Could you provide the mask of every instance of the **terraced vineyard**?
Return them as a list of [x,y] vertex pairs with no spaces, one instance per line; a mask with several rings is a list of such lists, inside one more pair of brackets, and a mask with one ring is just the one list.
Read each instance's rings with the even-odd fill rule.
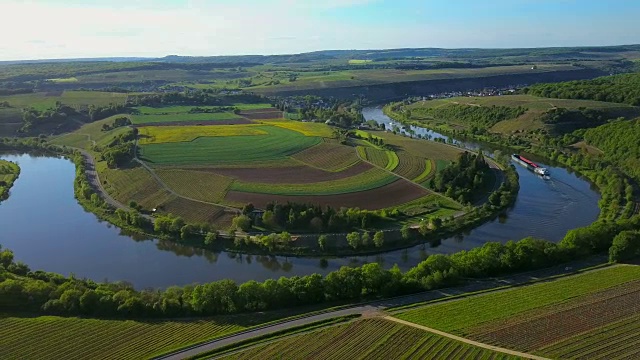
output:
[[45,317],[28,318],[2,317],[0,321],[0,358],[5,360],[24,359],[142,359],[197,342],[242,330],[246,327],[232,322],[233,318],[229,317],[219,321],[206,319],[194,321],[139,321],[99,320],[75,318]]
[[163,213],[171,214],[182,217],[186,221],[192,223],[214,223],[222,227],[228,227],[231,223],[231,218],[237,214],[233,212],[230,212],[219,206],[193,201],[179,197],[173,196],[161,204],[158,210]]
[[383,150],[370,147],[358,147],[358,151],[362,156],[364,153],[364,158],[368,161],[379,167],[383,168],[387,170],[392,171],[398,167],[399,163],[398,155],[394,152],[389,150]]
[[[398,174],[406,178],[413,180],[419,184],[420,180],[418,180],[425,171],[428,160],[424,158],[411,155],[405,151],[398,151],[397,156],[399,160],[398,165],[393,171]],[[424,176],[425,177],[432,175],[427,172]]]
[[532,310],[554,305],[576,297],[587,295],[640,279],[640,266],[617,266],[609,268],[545,283],[537,284],[439,304],[409,311],[402,313],[398,317],[405,320],[462,336],[478,332],[481,326],[486,326],[491,322],[503,321]]
[[209,172],[196,171],[192,170],[180,170],[158,169],[156,173],[166,185],[181,195],[193,199],[209,202],[220,202],[224,197],[229,187],[233,181],[233,179],[220,175]]
[[292,157],[297,160],[304,163],[317,168],[335,172],[343,170],[355,164],[360,161],[355,152],[354,148],[325,141],[317,145],[294,154]]
[[100,174],[102,182],[103,181],[105,189],[116,199],[122,203],[127,204],[132,200],[144,207],[148,209],[155,208],[169,200],[171,198],[171,194],[162,188],[160,184],[142,167],[133,163],[130,168],[112,169],[108,169],[104,163],[98,163]]
[[597,329],[577,335],[541,349],[537,353],[554,358],[563,359],[635,359],[640,358],[640,347],[637,339],[640,338],[640,314]]
[[291,184],[283,183],[276,184],[270,183],[244,182],[237,181],[232,184],[230,188],[232,190],[245,192],[269,194],[280,195],[332,195],[363,191],[378,188],[398,180],[398,178],[380,169],[375,168],[350,177],[331,181],[303,184],[289,183]]
[[509,359],[513,357],[472,346],[417,329],[381,319],[367,319],[354,322],[350,324],[330,327],[310,333],[291,337],[268,344],[258,346],[233,354],[227,355],[224,359],[379,359],[404,358],[431,359]]

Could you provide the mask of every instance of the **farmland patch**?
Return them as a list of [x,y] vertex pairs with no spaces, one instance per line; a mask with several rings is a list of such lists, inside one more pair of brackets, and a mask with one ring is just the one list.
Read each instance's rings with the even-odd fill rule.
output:
[[355,148],[335,143],[323,142],[315,146],[299,152],[292,156],[295,159],[311,166],[330,171],[340,171],[353,165],[359,162],[360,160],[357,155]]
[[231,225],[231,218],[236,215],[234,212],[230,212],[223,207],[190,200],[174,196],[157,207],[160,213],[171,214],[182,217],[187,223],[213,223],[222,227]]
[[191,122],[222,121],[233,120],[240,118],[238,115],[226,112],[221,112],[219,113],[192,113],[163,114],[143,115],[131,115],[132,123],[137,125],[144,124],[150,124],[172,122],[170,123]]
[[509,357],[505,355],[479,348],[414,328],[382,319],[364,319],[349,324],[329,327],[317,331],[287,338],[255,347],[224,357],[224,359],[270,359],[274,358],[299,359],[359,359],[424,358],[453,359],[468,358],[487,358],[504,359]]
[[307,166],[268,167],[258,168],[214,168],[205,170],[246,182],[258,181],[262,183],[292,183],[301,184],[341,179],[356,175],[371,169],[371,165],[364,162],[360,162],[340,172],[331,172]]
[[381,169],[374,168],[351,177],[330,181],[303,184],[295,183],[281,183],[275,184],[271,183],[243,182],[237,181],[232,184],[230,189],[236,191],[267,194],[282,195],[331,195],[362,191],[378,188],[398,180],[398,178]]
[[180,195],[197,200],[209,202],[220,202],[224,197],[229,187],[233,181],[231,178],[213,173],[190,170],[181,170],[157,169],[156,173],[166,185]]
[[225,202],[231,204],[242,205],[251,202],[259,208],[264,208],[269,203],[274,202],[285,203],[289,201],[292,202],[316,204],[322,206],[330,206],[335,208],[344,207],[358,207],[362,209],[374,210],[392,207],[404,203],[423,197],[430,194],[430,192],[407,181],[400,179],[388,185],[365,191],[327,196],[291,196],[267,194],[260,194],[236,191],[229,191],[225,198]]
[[308,137],[293,131],[271,126],[261,126],[259,130],[264,130],[269,135],[253,136],[238,136],[200,137],[189,142],[155,143],[140,146],[144,160],[157,165],[234,165],[271,162],[275,163],[279,161],[288,160],[289,156],[322,142],[321,138],[315,137]]
[[266,135],[270,134],[263,127],[253,124],[251,125],[208,126],[164,126],[160,127],[152,126],[147,126],[138,128],[139,134],[139,145],[167,143],[182,142],[189,142],[201,137],[221,137],[244,136]]
[[268,125],[280,127],[286,129],[292,130],[300,133],[306,136],[315,136],[329,138],[333,136],[333,132],[331,128],[327,125],[323,123],[309,123],[291,120],[281,119],[277,119],[275,120],[264,120],[260,122]]

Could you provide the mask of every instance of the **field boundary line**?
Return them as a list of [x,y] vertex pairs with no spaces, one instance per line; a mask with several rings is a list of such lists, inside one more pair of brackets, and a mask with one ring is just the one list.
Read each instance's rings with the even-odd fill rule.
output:
[[231,210],[235,213],[240,213],[239,209],[229,206],[221,204],[204,201],[184,196],[177,193],[171,188],[165,184],[160,177],[156,174],[154,170],[150,167],[143,161],[138,158],[138,151],[139,147],[137,138],[135,142],[134,155],[134,161],[138,162],[144,169],[148,171],[151,176],[157,181],[160,186],[173,195],[183,199],[204,204],[218,206],[226,209]]
[[508,349],[475,341],[438,330],[390,316],[385,316],[384,319],[408,326],[416,328],[438,335],[461,342],[474,346],[510,355],[517,356],[527,359],[540,360],[549,360],[551,359],[530,354]]

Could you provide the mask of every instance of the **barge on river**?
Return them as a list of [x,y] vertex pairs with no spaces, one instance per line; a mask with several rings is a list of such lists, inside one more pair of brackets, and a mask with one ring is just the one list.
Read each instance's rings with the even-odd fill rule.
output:
[[548,169],[541,167],[532,161],[521,156],[517,154],[513,154],[511,157],[514,161],[525,167],[533,172],[538,175],[547,177],[550,176]]

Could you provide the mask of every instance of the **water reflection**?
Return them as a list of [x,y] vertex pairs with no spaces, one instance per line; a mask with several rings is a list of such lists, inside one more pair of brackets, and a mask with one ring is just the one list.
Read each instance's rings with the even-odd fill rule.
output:
[[[179,243],[129,233],[100,220],[83,209],[76,201],[73,193],[74,165],[66,159],[39,155],[4,154],[2,158],[19,162],[22,171],[11,192],[11,197],[0,205],[0,244],[13,250],[17,260],[25,262],[33,268],[102,281],[128,280],[138,288],[163,287],[230,278],[239,282],[315,273],[325,274],[344,265],[357,266],[373,260],[389,268],[397,263],[404,271],[433,253],[449,253],[479,246],[488,241],[505,241],[531,236],[557,241],[570,229],[586,225],[595,220],[598,214],[597,202],[599,197],[590,184],[565,169],[540,161],[553,172],[551,181],[542,181],[523,168],[517,167],[521,184],[521,191],[512,209],[490,222],[472,230],[441,241],[371,256],[322,259],[239,254],[193,248]],[[363,112],[366,119],[378,119],[383,122],[391,122],[379,108],[367,108]],[[423,129],[409,127],[415,134],[444,139],[448,137]],[[480,144],[456,142],[462,146],[479,149]],[[482,147],[491,153],[496,149]]]

